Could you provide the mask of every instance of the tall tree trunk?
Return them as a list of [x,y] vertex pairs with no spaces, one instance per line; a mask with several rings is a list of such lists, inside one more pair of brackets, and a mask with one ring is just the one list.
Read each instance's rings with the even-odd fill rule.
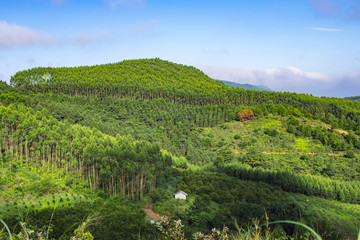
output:
[[29,156],[28,141],[26,137],[25,142],[25,154],[26,166],[28,166]]
[[142,199],[143,191],[143,174],[141,174],[140,177],[140,201]]

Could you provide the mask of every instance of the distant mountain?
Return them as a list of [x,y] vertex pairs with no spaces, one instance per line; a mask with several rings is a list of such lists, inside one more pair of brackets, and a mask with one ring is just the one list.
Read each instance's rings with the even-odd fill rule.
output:
[[360,96],[355,96],[351,97],[346,97],[343,99],[346,99],[360,102]]
[[273,91],[273,90],[266,86],[262,85],[257,86],[249,84],[242,84],[229,81],[221,80],[216,80],[222,82],[225,84],[225,85],[236,88],[241,88],[253,90],[268,91]]

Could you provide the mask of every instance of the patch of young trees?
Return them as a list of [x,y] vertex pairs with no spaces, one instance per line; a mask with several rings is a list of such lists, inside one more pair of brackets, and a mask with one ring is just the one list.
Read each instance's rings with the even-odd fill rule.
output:
[[300,174],[296,174],[288,171],[278,171],[266,170],[258,168],[255,169],[242,164],[229,164],[227,165],[220,165],[218,168],[219,171],[228,175],[234,177],[244,180],[263,182],[276,186],[280,186],[284,191],[304,194],[312,196],[317,196],[321,197],[349,203],[360,203],[360,195],[359,182],[355,181],[348,181],[332,180],[327,178],[316,176]]
[[287,121],[288,126],[287,127],[287,131],[296,135],[300,137],[310,137],[318,140],[324,145],[331,146],[334,150],[339,151],[343,151],[352,148],[356,147],[356,148],[360,149],[360,142],[359,137],[352,133],[345,133],[341,134],[336,130],[323,127],[319,126],[315,127],[308,125],[302,125],[294,116],[290,116]]
[[96,129],[70,124],[66,121],[61,123],[51,116],[47,110],[37,111],[20,106],[9,105],[8,107],[0,106],[0,152],[9,154],[14,158],[21,159],[20,164],[31,166],[38,170],[56,174],[59,170],[73,177],[75,185],[81,182],[86,182],[91,189],[101,189],[111,194],[121,194],[130,196],[134,198],[141,198],[144,194],[153,190],[156,186],[158,177],[162,175],[164,168],[172,164],[172,157],[168,154],[162,154],[159,144],[153,144],[143,141],[135,141],[129,136],[119,136],[113,137],[102,133]]

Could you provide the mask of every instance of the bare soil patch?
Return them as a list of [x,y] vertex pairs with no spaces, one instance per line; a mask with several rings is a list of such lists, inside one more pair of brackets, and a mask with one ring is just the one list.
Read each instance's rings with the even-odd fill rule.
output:
[[153,206],[152,204],[148,204],[147,203],[146,208],[143,209],[144,211],[147,215],[148,216],[156,221],[160,221],[161,220],[161,216],[160,216],[154,212],[152,208]]

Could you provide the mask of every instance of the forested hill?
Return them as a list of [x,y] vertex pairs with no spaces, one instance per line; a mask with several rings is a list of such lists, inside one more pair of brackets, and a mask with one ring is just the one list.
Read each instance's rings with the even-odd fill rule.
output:
[[125,96],[145,98],[149,99],[162,97],[182,99],[187,96],[208,95],[214,95],[218,92],[222,92],[224,88],[228,88],[222,83],[212,79],[196,68],[173,63],[158,59],[142,59],[140,60],[127,60],[117,63],[92,66],[87,66],[68,68],[64,67],[60,68],[42,67],[32,69],[16,73],[11,79],[11,83],[16,87],[29,89],[39,91],[46,91],[51,90],[60,93],[64,93],[74,95],[99,96],[116,96],[121,97]]
[[[359,188],[360,166],[360,102],[336,98],[320,98],[304,94],[249,90],[231,87],[210,78],[198,69],[157,59],[141,59],[103,65],[66,68],[36,68],[16,73],[11,80],[12,87],[0,81],[0,191],[0,208],[0,218],[14,230],[20,218],[37,232],[49,228],[49,239],[70,239],[80,222],[93,215],[99,223],[90,226],[89,231],[96,239],[159,239],[164,238],[154,225],[149,224],[142,208],[150,206],[159,215],[171,216],[184,222],[186,239],[190,239],[194,232],[210,233],[213,228],[228,226],[232,235],[238,228],[247,229],[250,219],[262,219],[265,210],[268,221],[285,220],[301,221],[314,228],[327,240],[351,239],[358,234],[360,192]],[[274,239],[285,238],[299,239],[304,232],[276,225]],[[178,201],[172,197],[179,189],[189,194],[187,201]],[[5,230],[0,229],[0,239],[4,239]],[[13,232],[20,236],[23,232],[19,228]]]
[[118,63],[101,65],[66,68],[66,67],[59,68],[41,67],[18,72],[11,79],[11,84],[15,87],[41,93],[50,92],[75,96],[112,97],[120,98],[125,97],[140,99],[150,99],[162,98],[169,102],[204,106],[208,105],[257,106],[254,112],[266,112],[273,104],[290,105],[319,119],[327,117],[331,121],[337,121],[342,128],[357,130],[360,119],[360,104],[353,101],[335,98],[320,98],[309,95],[284,92],[256,91],[228,87],[223,83],[212,79],[196,68],[173,63],[155,58],[157,59],[126,60]]

